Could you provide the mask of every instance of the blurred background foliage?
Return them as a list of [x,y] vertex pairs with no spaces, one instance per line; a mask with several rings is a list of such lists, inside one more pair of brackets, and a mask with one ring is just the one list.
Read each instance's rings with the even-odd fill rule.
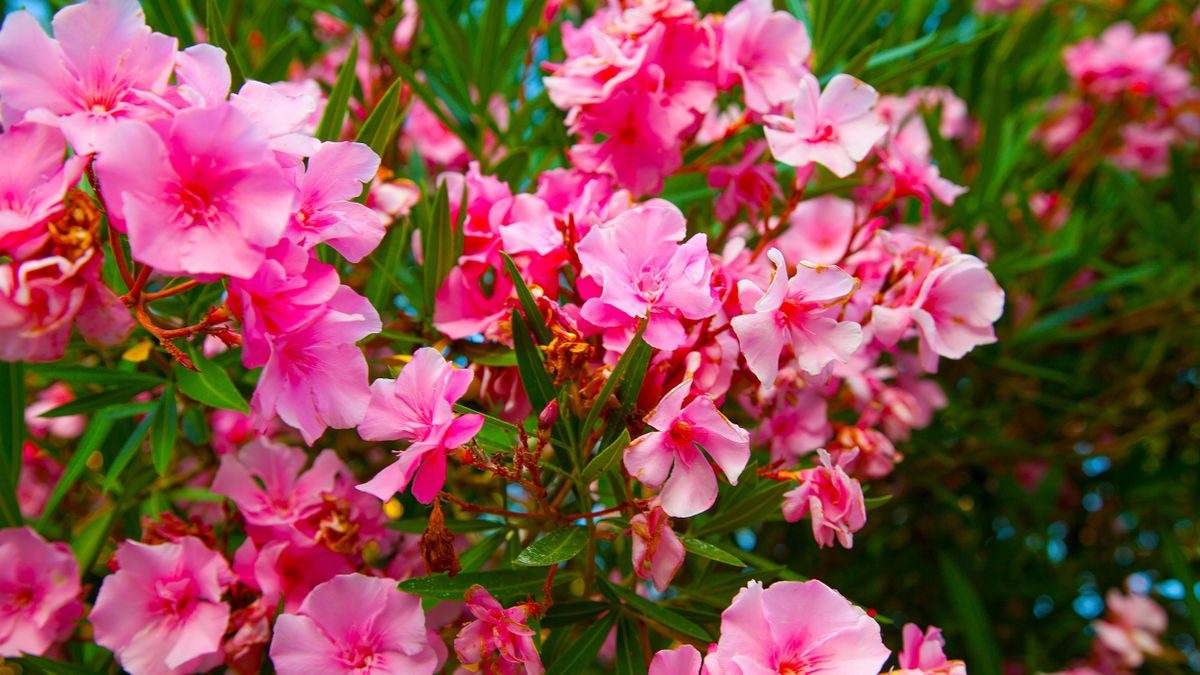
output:
[[[1153,594],[1172,614],[1168,654],[1147,666],[1151,671],[1200,670],[1198,591],[1200,492],[1200,225],[1195,148],[1175,149],[1169,176],[1146,181],[1089,156],[1087,144],[1056,160],[1030,136],[1043,119],[1046,100],[1069,87],[1061,49],[1124,19],[1143,30],[1166,29],[1200,59],[1200,28],[1183,18],[1197,9],[1182,0],[1051,0],[1006,16],[977,16],[969,2],[940,0],[778,0],[776,4],[805,18],[813,30],[816,74],[852,73],[889,94],[919,86],[946,85],[965,100],[980,129],[979,141],[968,149],[934,140],[942,175],[971,188],[947,217],[948,229],[971,237],[982,227],[995,252],[990,265],[1008,295],[998,343],[941,367],[951,405],[901,449],[906,457],[891,478],[892,500],[874,509],[853,550],[818,550],[805,528],[774,521],[740,523],[731,537],[766,557],[758,566],[781,578],[817,577],[898,624],[912,619],[945,626],[951,653],[966,656],[973,674],[997,675],[1009,665],[1056,671],[1086,653],[1091,638],[1085,626],[1102,613],[1105,590],[1128,585]],[[313,15],[324,11],[353,25],[380,71],[377,91],[355,84],[350,111],[371,109],[390,83],[400,78],[456,132],[483,167],[522,188],[532,185],[540,171],[562,165],[568,141],[561,113],[551,105],[540,84],[538,62],[562,57],[557,29],[541,34],[543,1],[419,0],[422,18],[413,47],[401,57],[388,45],[402,11],[392,0],[143,0],[148,19],[157,29],[193,43],[192,25],[204,26],[209,40],[232,50],[245,77],[273,81],[324,57],[331,43],[320,35]],[[711,223],[711,190],[694,176],[668,181],[667,192],[698,230]],[[1070,214],[1059,229],[1046,228],[1027,206],[1037,193],[1058,193]],[[392,147],[384,163],[413,180],[427,179],[423,162]],[[743,580],[731,572],[705,585],[716,613]],[[384,277],[401,274],[386,244],[372,260]],[[603,3],[583,0],[561,9],[575,23]],[[25,6],[47,18],[61,2],[7,1],[8,9]],[[703,11],[724,12],[730,0],[696,0]],[[505,103],[506,121],[485,103],[495,95]]]

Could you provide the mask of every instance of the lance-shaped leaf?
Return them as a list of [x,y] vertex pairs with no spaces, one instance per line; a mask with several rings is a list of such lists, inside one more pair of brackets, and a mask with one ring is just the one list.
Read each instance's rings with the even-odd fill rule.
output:
[[357,34],[353,40],[349,55],[340,68],[315,134],[321,141],[334,141],[338,139],[345,120],[356,77],[355,68],[357,62],[358,46],[358,39]]
[[516,559],[516,563],[527,566],[551,566],[572,559],[586,547],[589,537],[587,528],[578,526],[568,526],[554,530],[534,542],[520,552]]

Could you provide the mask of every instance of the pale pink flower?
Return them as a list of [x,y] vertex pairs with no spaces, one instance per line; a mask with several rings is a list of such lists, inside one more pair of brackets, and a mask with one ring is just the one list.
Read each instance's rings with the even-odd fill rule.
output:
[[566,110],[580,106],[599,103],[609,99],[625,83],[638,74],[646,58],[648,45],[622,40],[618,36],[607,33],[590,20],[578,29],[569,23],[562,26],[564,47],[568,50],[568,59],[562,64],[547,63],[543,66],[551,74],[542,78],[547,94],[556,107]]
[[380,160],[379,156],[367,146],[361,143],[339,142],[322,144],[308,160],[306,169],[299,178],[297,203],[285,236],[307,249],[324,242],[352,262],[357,262],[377,247],[385,233],[385,228],[373,211],[363,204],[352,201],[361,195],[364,186],[374,179]]
[[268,541],[259,548],[252,539],[246,539],[234,554],[233,570],[240,582],[262,593],[261,603],[273,609],[282,603],[284,611],[295,612],[312,589],[338,575],[352,573],[354,569],[347,556],[334,552],[323,546],[291,540]]
[[800,369],[812,375],[818,374],[832,361],[846,361],[862,343],[862,327],[855,322],[838,320],[839,308],[857,288],[855,279],[837,267],[801,263],[789,280],[783,256],[776,248],[767,253],[776,269],[766,291],[750,280],[739,281],[738,289],[744,315],[732,318],[731,323],[749,367],[765,388],[773,386],[777,375],[779,359],[785,345],[790,346]]
[[407,179],[400,178],[392,181],[376,181],[371,185],[366,204],[375,211],[381,222],[386,225],[407,215],[414,206],[420,201],[421,193],[417,184]]
[[775,179],[775,166],[771,163],[757,163],[766,146],[765,142],[757,141],[747,144],[742,160],[733,165],[712,167],[708,174],[708,186],[720,191],[715,205],[715,213],[718,219],[729,220],[738,214],[739,209],[744,207],[750,220],[769,206],[773,198],[781,198],[782,193]]
[[105,577],[89,619],[94,627],[95,643],[113,651],[122,667],[133,675],[189,673],[209,670],[222,662],[221,641],[229,620],[230,608],[220,598],[233,577],[226,561],[197,538],[188,536],[175,543],[166,543],[152,546],[128,540],[119,546],[114,557],[118,570]]
[[18,253],[37,248],[48,236],[47,221],[62,213],[64,197],[69,189],[78,183],[87,162],[85,157],[76,156],[63,161],[65,142],[61,133],[52,127],[39,124],[24,123],[5,129],[0,135],[0,156],[6,158],[0,164],[0,253],[17,258],[24,257]]
[[819,448],[820,466],[800,471],[797,479],[800,484],[785,494],[783,513],[787,522],[796,522],[807,515],[811,517],[814,538],[821,547],[832,546],[835,539],[845,548],[851,548],[853,544],[853,533],[861,529],[866,523],[866,507],[861,485],[847,474],[843,466],[854,455],[853,451],[843,454],[836,465],[825,450]]
[[466,598],[467,608],[476,619],[461,630],[454,642],[455,652],[463,665],[488,672],[509,674],[519,672],[517,668],[523,665],[526,675],[542,675],[544,669],[533,640],[534,631],[526,623],[532,613],[530,605],[523,603],[505,609],[483,586],[474,585],[467,591]]
[[22,516],[30,520],[36,520],[42,513],[52,491],[63,473],[63,467],[56,459],[27,439],[23,445],[21,475],[16,490],[16,496]]
[[828,415],[828,401],[811,385],[800,389],[778,387],[773,397],[775,405],[770,415],[762,416],[762,421],[756,432],[758,442],[768,443],[772,461],[782,461],[792,466],[802,457],[823,446],[831,437],[832,431]]
[[322,451],[308,470],[303,470],[309,459],[303,450],[261,439],[249,443],[236,454],[223,457],[210,489],[214,493],[228,497],[238,508],[246,522],[248,533],[255,538],[264,540],[293,538],[306,539],[297,529],[298,524],[318,512],[323,505],[325,495],[333,491],[337,474],[345,467],[332,450]]
[[1003,314],[1005,294],[983,261],[968,254],[954,253],[924,279],[910,312],[920,334],[920,353],[922,365],[931,372],[936,370],[938,356],[959,360],[977,346],[990,344],[996,341],[993,325]]
[[664,592],[684,561],[685,553],[684,546],[672,528],[670,519],[660,507],[656,506],[647,512],[639,513],[631,518],[632,550],[632,557],[635,574],[642,579],[651,579],[657,591]]
[[439,118],[421,100],[416,100],[411,105],[405,120],[400,140],[400,146],[408,152],[416,152],[430,167],[441,169],[460,170],[466,166],[470,158],[466,147],[458,136],[445,126]]
[[348,574],[335,577],[313,589],[296,613],[283,614],[277,619],[270,651],[271,659],[279,675],[298,675],[310,673],[340,673],[360,675],[431,675],[437,669],[439,660],[426,632],[424,615],[419,598],[396,590],[394,581],[357,574]]
[[176,38],[150,32],[137,0],[90,0],[61,9],[53,19],[54,38],[49,37],[31,14],[22,10],[9,15],[0,29],[0,95],[6,108],[22,112],[22,119],[60,126],[77,154],[84,155],[94,152],[101,136],[109,131],[116,120],[150,116],[160,111],[153,99],[165,91],[174,63]]
[[805,24],[788,12],[772,11],[771,0],[742,0],[729,11],[720,24],[720,44],[719,61],[721,86],[727,87],[739,81],[742,85],[747,109],[768,114],[783,104],[793,102],[798,94],[800,78],[808,72],[807,63],[811,49],[811,42]]
[[960,660],[948,660],[944,653],[945,641],[939,628],[930,625],[923,633],[917,625],[910,623],[902,627],[903,647],[897,656],[898,668],[890,671],[892,675],[917,675],[921,674],[956,675],[967,675],[965,664]]
[[736,485],[739,476],[749,460],[749,433],[723,416],[711,398],[701,393],[685,406],[684,401],[691,388],[691,380],[687,379],[667,393],[645,420],[655,431],[636,438],[625,451],[624,464],[629,473],[648,486],[663,489],[660,495],[663,510],[670,516],[683,518],[693,516],[710,508],[716,499],[718,488],[716,475],[708,460],[709,455],[731,483]]
[[42,437],[48,434],[60,438],[76,438],[83,432],[87,419],[82,415],[74,415],[45,418],[42,414],[61,406],[75,399],[75,395],[68,385],[62,382],[57,382],[39,392],[35,401],[27,406],[24,412],[25,425],[33,437]]
[[134,325],[127,308],[102,281],[100,257],[97,249],[88,249],[74,261],[58,255],[15,263],[0,264],[0,360],[51,361],[62,357],[70,337],[72,326],[76,325],[86,340],[98,346],[114,346],[123,341]]
[[311,444],[329,427],[340,429],[353,428],[363,419],[370,398],[367,363],[361,349],[356,343],[381,329],[380,317],[370,302],[347,286],[340,286],[326,304],[323,310],[308,322],[271,338],[270,355],[262,372],[251,403],[253,410],[262,419],[269,419],[277,414],[283,422],[299,430],[306,443]]
[[692,645],[685,644],[673,649],[664,649],[656,652],[649,666],[648,675],[697,675],[702,672],[702,657],[698,650]]
[[64,543],[49,543],[29,527],[0,529],[0,657],[18,657],[24,654],[42,655],[55,643],[64,639],[74,630],[76,620],[81,616],[79,568],[71,549]]
[[1144,663],[1145,655],[1158,655],[1164,650],[1157,637],[1167,630],[1168,618],[1166,611],[1157,603],[1147,596],[1134,594],[1124,595],[1115,590],[1110,590],[1106,597],[1108,612],[1106,618],[1092,623],[1096,633],[1097,646],[1103,649],[1125,667],[1138,668]]
[[858,220],[855,202],[830,195],[824,195],[816,198],[802,201],[788,219],[788,228],[771,243],[783,253],[785,260],[804,261],[821,265],[835,265],[840,263],[848,251]]
[[167,274],[223,274],[243,279],[253,275],[265,257],[266,251],[281,239],[290,217],[294,192],[269,150],[266,138],[240,111],[226,103],[208,108],[180,110],[169,124],[154,128],[138,121],[124,121],[114,126],[101,143],[96,170],[114,225],[128,234],[133,257]]
[[359,427],[360,437],[370,441],[411,440],[408,448],[400,452],[398,459],[358,489],[386,501],[411,485],[414,497],[423,503],[431,502],[445,483],[447,453],[471,441],[483,426],[484,417],[477,414],[455,415],[454,405],[465,393],[473,378],[470,370],[456,369],[435,349],[427,347],[417,351],[395,379],[379,378],[372,383],[369,407]]
[[[673,204],[660,200],[653,201],[622,213],[607,223],[594,227],[578,244],[577,251],[584,268],[603,287],[600,295],[585,302],[580,315],[590,323],[624,333],[635,327],[641,318],[649,318],[643,337],[646,342],[657,349],[674,350],[687,339],[681,319],[697,320],[714,315],[720,304],[710,288],[713,266],[707,250],[705,234],[697,234],[681,244],[686,234],[686,224],[682,213]],[[613,342],[606,334],[606,346]]]
[[1170,170],[1170,152],[1172,145],[1178,141],[1178,134],[1172,127],[1133,123],[1122,126],[1120,130],[1122,144],[1119,149],[1109,157],[1113,165],[1123,170],[1135,172],[1146,178],[1158,178],[1167,175]]
[[268,137],[268,145],[273,151],[298,158],[313,155],[321,145],[320,141],[311,135],[316,125],[310,121],[317,111],[320,89],[310,93],[301,85],[290,82],[267,84],[255,81],[247,81],[238,92],[229,98],[230,104],[241,112]]
[[888,130],[873,109],[879,97],[875,89],[851,76],[843,74],[836,75],[822,92],[815,76],[806,72],[801,78],[791,117],[768,115],[764,117],[766,138],[775,159],[798,168],[813,163],[821,164],[839,177],[849,176]]
[[261,437],[270,438],[281,429],[276,419],[261,421],[257,420],[250,414],[231,410],[219,409],[213,411],[211,418],[211,441],[214,450],[218,456],[228,455],[236,452],[247,443]]
[[891,653],[882,643],[879,626],[873,618],[820,581],[812,580],[805,582],[780,581],[765,589],[760,582],[752,581],[736,595],[730,606],[722,614],[720,639],[704,660],[708,675],[731,675],[822,672],[843,675],[876,675]]

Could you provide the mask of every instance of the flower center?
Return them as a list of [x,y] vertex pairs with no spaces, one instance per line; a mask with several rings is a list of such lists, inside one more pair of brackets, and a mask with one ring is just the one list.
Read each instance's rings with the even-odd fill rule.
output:
[[356,644],[345,651],[342,656],[344,663],[350,668],[356,670],[363,670],[367,669],[372,665],[374,658],[374,651],[369,645],[363,644]]
[[675,420],[668,431],[668,435],[673,444],[680,446],[685,446],[693,441],[695,434],[692,425],[682,420]]
[[665,289],[665,270],[656,268],[648,264],[642,267],[637,279],[637,285],[642,299],[648,303],[652,303],[659,299]]
[[813,143],[833,141],[837,136],[834,126],[828,122],[819,122],[812,136],[808,140]]
[[178,205],[178,215],[187,221],[187,225],[198,224],[209,226],[217,222],[220,217],[220,211],[213,198],[204,185],[197,183],[184,183],[177,186],[176,201]]

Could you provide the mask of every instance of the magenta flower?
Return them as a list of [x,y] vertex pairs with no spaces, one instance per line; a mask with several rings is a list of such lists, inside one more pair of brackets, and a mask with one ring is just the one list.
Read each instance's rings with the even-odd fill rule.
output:
[[804,582],[780,581],[765,589],[760,582],[752,581],[742,589],[722,614],[720,640],[705,658],[705,666],[709,675],[743,675],[749,673],[830,673],[838,675],[876,675],[891,653],[881,641],[879,625],[861,609],[853,605],[838,593],[818,580]]
[[639,513],[631,518],[632,548],[632,557],[635,574],[642,579],[651,579],[657,591],[664,592],[682,564],[685,556],[684,546],[671,527],[671,521],[662,508],[657,506],[647,512]]
[[307,167],[298,181],[298,204],[288,226],[286,237],[308,249],[325,241],[351,262],[357,262],[377,247],[385,233],[384,226],[373,210],[355,201],[363,191],[363,186],[374,179],[381,159],[365,144],[348,142],[332,143],[323,143],[308,160]]
[[31,14],[22,10],[9,15],[0,29],[0,95],[5,107],[19,112],[22,119],[60,126],[77,154],[84,155],[94,152],[101,135],[109,131],[116,120],[149,116],[161,111],[153,101],[165,91],[174,63],[176,38],[150,32],[137,0],[90,0],[61,9],[53,19],[54,38],[49,37]]
[[691,380],[687,379],[667,393],[645,420],[655,431],[636,438],[625,451],[624,465],[631,475],[652,488],[662,487],[661,498],[663,512],[673,517],[687,518],[707,510],[715,502],[718,489],[716,475],[705,454],[712,458],[731,484],[736,485],[738,478],[748,461],[750,453],[748,432],[730,421],[722,415],[711,398],[701,393],[684,407],[683,403],[691,388]]
[[427,347],[418,350],[396,379],[379,378],[372,383],[368,409],[359,427],[360,437],[370,441],[411,440],[408,448],[400,452],[398,459],[358,489],[386,501],[411,485],[414,497],[423,503],[431,503],[446,481],[446,454],[468,442],[482,429],[484,417],[477,414],[454,415],[454,405],[465,393],[473,378],[471,371],[456,369],[435,349]]
[[910,312],[920,334],[920,354],[922,365],[931,372],[936,370],[938,356],[959,360],[977,346],[990,344],[996,341],[993,325],[1003,313],[1005,294],[983,261],[969,254],[953,254],[924,279]]
[[440,662],[425,630],[425,617],[418,598],[396,590],[394,581],[357,574],[348,574],[335,577],[313,589],[296,613],[283,614],[277,619],[270,649],[271,659],[279,675],[298,675],[310,673],[339,673],[359,675],[432,675]]
[[891,675],[917,675],[922,673],[944,675],[966,675],[967,671],[964,663],[960,660],[948,660],[944,653],[945,641],[939,628],[930,625],[924,633],[917,625],[910,623],[902,627],[903,647],[897,656],[898,669],[891,671]]
[[55,643],[66,638],[74,629],[76,621],[81,615],[79,567],[69,547],[61,543],[49,543],[29,527],[0,529],[0,657],[18,657],[24,654],[42,655]]
[[6,129],[0,135],[0,155],[6,159],[0,166],[0,253],[18,258],[23,257],[20,252],[36,249],[45,241],[49,233],[45,223],[62,212],[64,197],[69,189],[78,183],[87,162],[87,158],[76,156],[64,161],[65,142],[61,133],[54,128],[39,124],[23,123]]
[[321,451],[308,470],[303,471],[308,459],[304,450],[261,439],[249,443],[236,454],[223,457],[210,489],[213,493],[225,496],[235,503],[246,522],[248,533],[259,539],[308,539],[297,530],[297,525],[319,511],[324,503],[324,495],[333,492],[337,475],[345,467],[332,450]]
[[346,556],[332,551],[323,546],[291,540],[268,541],[259,548],[252,539],[247,539],[234,554],[233,569],[239,581],[262,594],[260,602],[273,609],[281,604],[285,612],[296,612],[309,593],[317,586],[339,575],[352,573],[355,569]]
[[136,121],[121,122],[108,132],[100,146],[96,169],[114,225],[128,233],[133,257],[167,274],[222,274],[238,278],[251,277],[264,260],[267,249],[280,241],[290,217],[294,192],[268,147],[266,138],[241,112],[226,103],[209,108],[196,108],[179,111],[169,125],[150,126]]
[[825,450],[818,449],[821,464],[814,468],[800,471],[798,477],[799,485],[785,494],[783,513],[787,522],[796,522],[807,515],[811,517],[814,538],[820,547],[832,546],[835,539],[845,548],[851,548],[853,544],[853,533],[861,529],[866,523],[866,506],[861,486],[857,480],[849,476],[843,467],[854,459],[855,451],[841,454],[836,465]]
[[[585,171],[612,175],[636,196],[650,194],[660,190],[665,179],[683,164],[678,136],[691,122],[691,113],[679,114],[677,109],[662,105],[658,99],[645,92],[630,90],[613,95],[603,103],[589,106],[576,116],[570,130],[584,139],[570,148],[569,155],[574,166]],[[598,133],[604,140],[592,140]]]
[[771,163],[757,163],[766,145],[761,140],[747,144],[743,157],[736,164],[727,166],[714,166],[708,173],[708,185],[720,191],[715,204],[715,213],[718,219],[728,220],[736,216],[739,210],[744,207],[749,218],[753,219],[758,213],[768,207],[773,198],[780,198],[782,194],[775,178],[775,166]]
[[366,359],[356,343],[381,329],[379,315],[370,302],[347,286],[340,286],[319,314],[297,328],[274,336],[270,343],[270,356],[263,369],[251,403],[256,414],[262,419],[269,419],[277,414],[285,423],[299,430],[306,443],[311,444],[329,427],[344,429],[355,427],[364,417],[370,397]]
[[767,114],[765,134],[772,153],[780,162],[799,167],[814,163],[821,164],[839,177],[849,176],[888,130],[873,109],[879,97],[874,88],[846,74],[836,75],[822,92],[815,76],[806,72],[801,78],[791,118]]
[[152,546],[128,540],[119,546],[114,558],[120,569],[104,579],[89,619],[94,626],[96,643],[113,651],[124,669],[135,675],[146,673],[182,673],[206,671],[220,664],[223,658],[220,648],[231,610],[220,598],[233,577],[225,560],[194,537],[184,537],[177,543],[166,543]]
[[466,598],[467,608],[476,619],[461,630],[454,642],[455,651],[462,664],[470,669],[491,673],[511,674],[521,672],[517,669],[523,665],[526,675],[540,675],[545,671],[533,640],[534,631],[526,623],[532,612],[530,605],[522,603],[505,609],[483,586],[474,585],[467,591]]
[[771,0],[742,0],[730,10],[719,25],[721,33],[719,60],[721,86],[727,87],[737,82],[741,82],[747,108],[760,113],[768,113],[797,98],[801,77],[809,72],[806,64],[811,50],[811,43],[805,24],[786,11],[772,11]]
[[622,213],[607,223],[592,228],[578,244],[579,258],[585,270],[598,281],[602,289],[599,297],[589,299],[582,307],[581,316],[593,324],[615,330],[606,335],[606,346],[617,342],[617,336],[630,334],[641,318],[649,318],[643,338],[656,349],[675,350],[687,340],[682,319],[696,320],[712,316],[720,306],[710,286],[713,271],[705,234],[697,234],[681,244],[687,232],[683,215],[673,204],[660,200],[653,200],[643,205]]
[[857,283],[853,277],[836,267],[801,263],[792,277],[787,278],[785,259],[776,248],[767,253],[776,268],[765,292],[751,280],[742,280],[738,286],[742,309],[746,313],[730,320],[750,369],[765,387],[773,386],[778,370],[779,359],[785,345],[790,346],[800,369],[812,375],[818,374],[832,361],[846,361],[862,343],[862,328],[858,323],[838,320],[840,307],[856,289]]

